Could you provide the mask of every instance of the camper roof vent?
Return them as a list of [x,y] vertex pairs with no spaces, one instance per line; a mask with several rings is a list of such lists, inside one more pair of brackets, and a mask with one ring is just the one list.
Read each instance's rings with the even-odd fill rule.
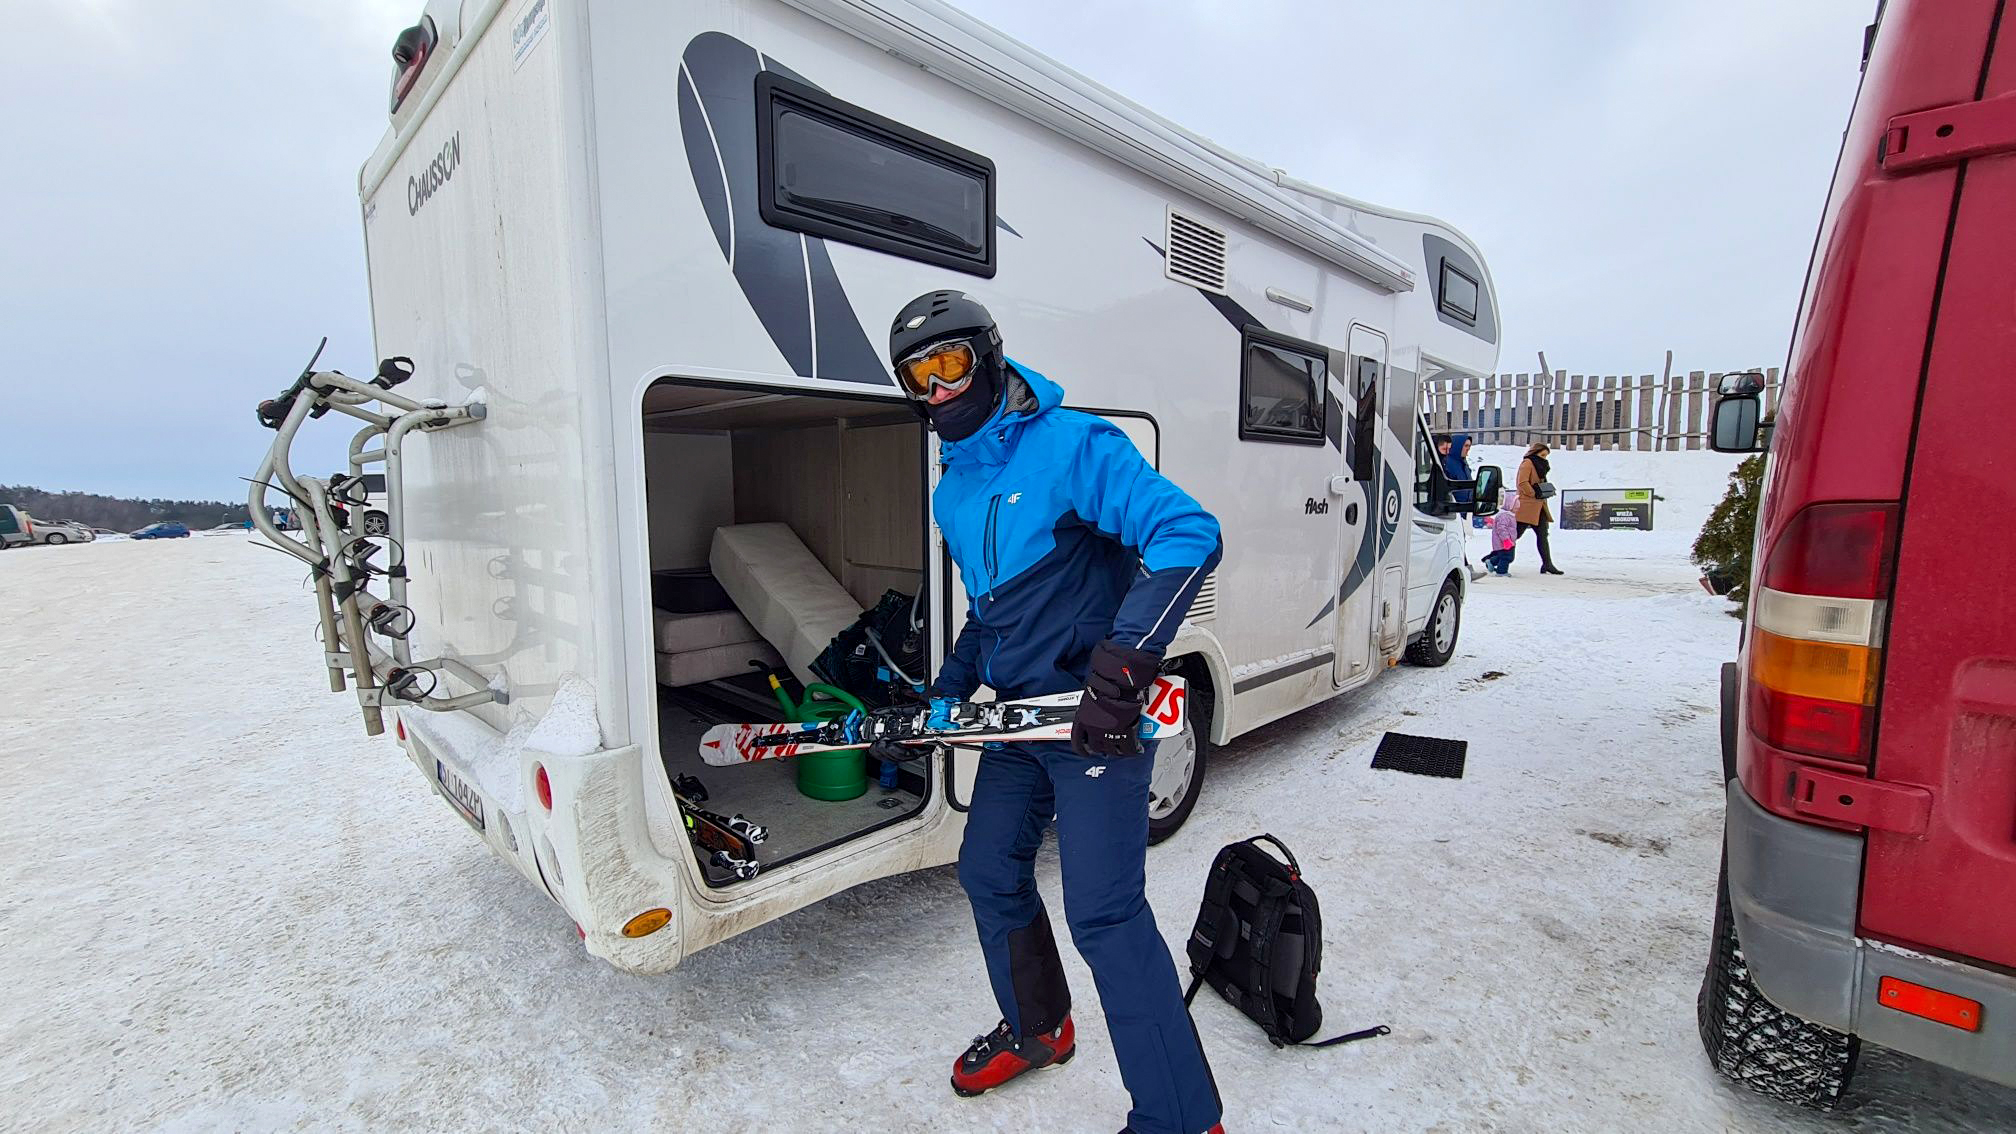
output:
[[1197,622],[1215,618],[1217,598],[1216,576],[1215,571],[1208,575],[1198,590],[1186,617],[1186,621]]
[[1218,294],[1226,294],[1228,237],[1224,231],[1171,207],[1167,211],[1165,273],[1169,279]]

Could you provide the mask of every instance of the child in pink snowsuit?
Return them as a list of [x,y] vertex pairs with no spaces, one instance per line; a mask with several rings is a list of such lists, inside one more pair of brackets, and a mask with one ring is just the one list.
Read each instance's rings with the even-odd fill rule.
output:
[[1493,518],[1491,524],[1491,540],[1494,550],[1482,558],[1489,571],[1502,576],[1509,574],[1509,566],[1515,556],[1517,532],[1516,497],[1507,497],[1501,505],[1501,509]]

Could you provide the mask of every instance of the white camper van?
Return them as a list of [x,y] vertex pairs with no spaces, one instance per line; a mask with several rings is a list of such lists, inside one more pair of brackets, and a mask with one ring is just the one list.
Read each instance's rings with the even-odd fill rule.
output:
[[[305,505],[297,552],[317,566],[332,687],[354,683],[372,726],[387,707],[420,771],[485,841],[577,922],[591,951],[630,971],[662,971],[702,947],[867,880],[953,860],[979,750],[951,748],[848,801],[799,793],[789,761],[703,769],[695,740],[710,723],[779,716],[770,680],[812,682],[815,651],[890,591],[909,597],[934,671],[967,607],[929,512],[935,441],[899,395],[883,356],[891,316],[913,295],[944,287],[970,292],[998,316],[1010,355],[1061,382],[1070,406],[1106,416],[1223,522],[1225,551],[1168,654],[1193,687],[1193,729],[1158,755],[1152,820],[1165,837],[1199,800],[1211,746],[1370,681],[1403,657],[1439,665],[1453,653],[1466,585],[1461,521],[1416,408],[1423,377],[1493,372],[1498,310],[1481,252],[1449,225],[1338,196],[1216,147],[935,0],[724,0],[710,4],[606,0],[433,0],[397,50],[390,130],[360,175],[376,347],[393,359],[373,382],[312,370],[267,409],[280,437],[262,475]],[[699,774],[714,812],[743,814],[770,829],[754,877],[724,876],[690,845],[673,782]],[[328,407],[365,422],[342,477],[297,477],[286,463],[293,432]],[[364,468],[384,465],[386,534],[349,531]]]

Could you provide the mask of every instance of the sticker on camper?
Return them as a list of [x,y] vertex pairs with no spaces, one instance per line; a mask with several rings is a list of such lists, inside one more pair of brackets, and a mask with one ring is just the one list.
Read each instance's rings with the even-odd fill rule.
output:
[[529,0],[512,25],[513,63],[514,72],[521,65],[543,39],[550,27],[551,21],[550,0]]

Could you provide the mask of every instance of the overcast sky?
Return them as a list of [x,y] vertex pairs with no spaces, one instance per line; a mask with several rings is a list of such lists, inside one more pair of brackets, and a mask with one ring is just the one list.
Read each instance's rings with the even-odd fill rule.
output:
[[[1483,247],[1497,286],[1506,330],[1500,370],[1534,370],[1534,351],[1577,373],[1657,372],[1667,348],[1683,369],[1782,363],[1815,225],[1855,88],[1861,36],[1874,0],[1418,0],[965,0],[979,17],[1195,131],[1339,192],[1449,219]],[[332,339],[325,364],[362,374],[373,369],[355,173],[383,131],[391,38],[418,14],[421,0],[61,0],[0,0],[9,27],[0,48],[0,150],[11,158],[0,188],[0,345],[0,482],[117,494],[236,499],[271,436],[253,422],[252,406],[291,378],[321,334]],[[318,446],[302,466],[334,469],[339,448]]]

